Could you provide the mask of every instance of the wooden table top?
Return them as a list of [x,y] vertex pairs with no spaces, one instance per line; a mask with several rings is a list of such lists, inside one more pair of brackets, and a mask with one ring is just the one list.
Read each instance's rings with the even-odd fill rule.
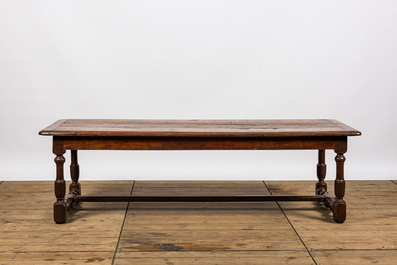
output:
[[323,136],[357,136],[362,134],[360,132],[338,121],[324,119],[308,120],[133,120],[111,119],[63,119],[56,122],[39,132],[40,135],[65,136],[135,136],[143,137],[145,136],[166,137],[290,137]]

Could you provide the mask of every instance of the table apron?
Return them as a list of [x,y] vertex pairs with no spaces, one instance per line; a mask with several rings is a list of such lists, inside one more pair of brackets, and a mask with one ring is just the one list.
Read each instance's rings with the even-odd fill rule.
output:
[[333,137],[240,137],[91,137],[69,136],[53,136],[54,149],[73,150],[283,150],[316,149],[347,149],[347,136]]

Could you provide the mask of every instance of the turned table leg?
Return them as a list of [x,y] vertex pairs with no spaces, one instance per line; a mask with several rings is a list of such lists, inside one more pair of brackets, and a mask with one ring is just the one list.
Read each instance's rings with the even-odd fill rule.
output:
[[67,210],[68,204],[65,200],[66,186],[64,178],[64,174],[63,167],[65,160],[64,156],[62,155],[66,152],[62,151],[64,152],[55,153],[56,155],[55,161],[56,165],[56,172],[55,191],[55,195],[57,200],[54,205],[54,221],[57,223],[66,223],[67,217]]
[[71,150],[71,158],[70,173],[72,181],[72,182],[69,187],[69,193],[76,195],[81,195],[81,184],[78,182],[79,178],[79,167],[77,157],[77,150]]
[[318,155],[317,174],[318,182],[316,183],[316,187],[315,191],[316,195],[322,195],[327,192],[327,185],[325,181],[326,172],[325,155],[325,150],[318,150]]
[[331,208],[333,212],[333,217],[334,221],[338,223],[342,223],[345,221],[346,217],[346,204],[343,198],[345,194],[344,166],[345,159],[344,152],[337,151],[336,150],[337,154],[335,158],[336,164],[336,169],[335,192],[335,199],[332,203]]
[[67,211],[69,206],[68,202],[65,198],[66,190],[66,184],[64,178],[64,171],[63,166],[65,162],[65,159],[63,155],[65,152],[64,144],[63,140],[57,137],[53,137],[53,152],[56,156],[54,160],[56,164],[56,179],[54,183],[55,195],[57,200],[54,204],[54,221],[57,223],[66,223],[67,219]]

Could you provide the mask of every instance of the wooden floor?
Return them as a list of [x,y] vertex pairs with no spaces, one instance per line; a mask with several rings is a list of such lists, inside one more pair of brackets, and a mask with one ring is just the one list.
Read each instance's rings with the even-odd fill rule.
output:
[[[0,182],[0,264],[185,264],[349,264],[397,264],[397,181],[348,181],[346,195],[348,206],[347,221],[343,224],[334,224],[330,211],[316,202],[205,203],[81,203],[69,212],[68,224],[56,225],[52,219],[52,205],[54,201],[53,182],[7,182]],[[94,182],[82,182],[82,194],[178,194],[313,194],[314,182],[190,182],[100,181]],[[329,189],[333,190],[332,181],[328,181]]]

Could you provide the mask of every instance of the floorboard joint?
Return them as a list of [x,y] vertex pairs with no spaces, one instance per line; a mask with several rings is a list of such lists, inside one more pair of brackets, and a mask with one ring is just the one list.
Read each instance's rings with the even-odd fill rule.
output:
[[[121,238],[124,226],[128,211],[130,202],[128,202],[126,208],[125,214],[122,225],[121,227],[119,236],[117,244],[115,249],[114,254],[111,265],[115,265],[114,264],[117,254]],[[135,181],[134,181],[131,188],[130,194],[131,196],[135,185]]]
[[[315,265],[317,265],[317,263],[312,255],[304,242],[298,233],[295,228],[292,224],[284,211],[278,202],[277,200],[276,203],[286,219],[296,234],[306,250],[308,254],[311,258],[313,261]],[[270,189],[265,182],[264,180],[263,183],[271,195],[273,195],[273,194]]]
[[392,251],[397,251],[397,249],[396,248],[374,249],[373,248],[371,249],[367,248],[369,249],[337,249],[334,248],[330,249],[313,249],[312,252],[348,252],[353,252],[351,251],[360,252],[367,252],[374,251],[372,252],[385,251],[383,252]]

